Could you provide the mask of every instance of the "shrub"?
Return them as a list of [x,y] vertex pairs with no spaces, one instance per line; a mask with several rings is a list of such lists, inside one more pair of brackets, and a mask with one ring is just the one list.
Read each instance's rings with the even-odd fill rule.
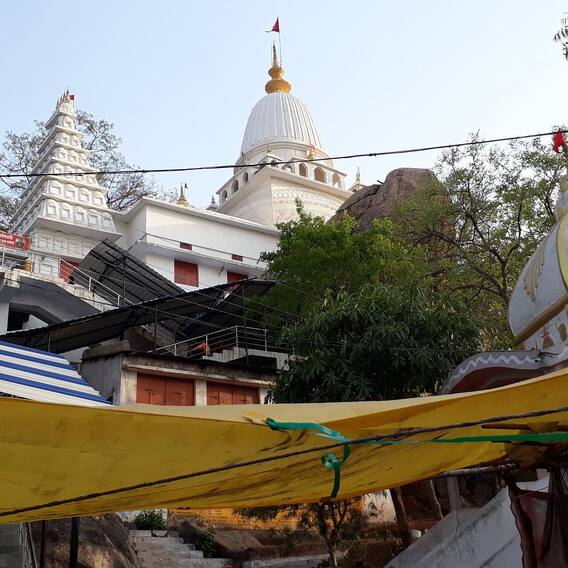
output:
[[166,522],[160,510],[144,510],[137,515],[134,519],[134,524],[137,530],[162,530],[166,529]]

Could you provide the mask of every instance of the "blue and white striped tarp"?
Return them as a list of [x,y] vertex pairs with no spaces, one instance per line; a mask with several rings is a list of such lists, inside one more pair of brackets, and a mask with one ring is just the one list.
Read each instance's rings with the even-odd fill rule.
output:
[[55,354],[0,341],[0,395],[9,395],[39,401],[91,406],[105,405],[109,404],[100,394],[85,381],[62,355]]

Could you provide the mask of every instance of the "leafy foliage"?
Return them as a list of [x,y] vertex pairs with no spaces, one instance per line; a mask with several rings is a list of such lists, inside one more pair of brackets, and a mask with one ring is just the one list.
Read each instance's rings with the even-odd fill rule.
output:
[[143,510],[134,519],[134,524],[137,530],[166,530],[166,522],[161,511],[157,510]]
[[284,343],[291,346],[295,355],[288,368],[280,374],[272,392],[272,399],[277,402],[321,402],[390,399],[409,397],[435,392],[452,368],[479,348],[478,326],[472,317],[465,317],[461,304],[455,302],[446,294],[432,292],[427,288],[416,285],[368,285],[349,295],[341,294],[324,308],[301,322],[287,327],[283,335]]
[[510,345],[511,340],[507,326],[506,312],[512,290],[521,271],[538,244],[554,224],[554,199],[560,176],[565,165],[563,158],[553,153],[540,139],[514,142],[503,148],[483,144],[477,133],[470,138],[478,144],[462,148],[453,148],[443,153],[436,168],[443,185],[423,188],[400,205],[394,216],[398,236],[411,244],[426,245],[428,264],[436,286],[463,300],[471,311],[478,313],[485,321],[487,349]]
[[[261,260],[268,263],[268,275],[283,284],[274,288],[266,301],[269,307],[301,317],[320,309],[327,301],[341,293],[349,294],[369,283],[380,283],[411,282],[417,280],[423,271],[421,252],[392,239],[393,225],[387,220],[376,222],[370,231],[362,233],[352,233],[356,223],[352,217],[345,216],[337,222],[328,224],[321,218],[307,214],[298,201],[298,219],[278,225],[281,235],[276,251],[261,254]],[[283,322],[281,318],[274,316],[279,327]]]
[[554,41],[561,44],[562,48],[562,52],[566,60],[568,60],[568,19],[564,17],[561,21],[561,27],[558,31],[553,38]]
[[197,541],[197,545],[198,549],[202,551],[205,558],[210,558],[214,557],[216,549],[215,542],[215,531],[211,528],[207,528],[204,532],[199,534]]
[[296,520],[296,529],[284,531],[289,548],[293,549],[295,543],[304,538],[315,529],[326,543],[330,560],[329,565],[336,568],[338,565],[335,553],[337,544],[342,541],[356,539],[362,530],[369,523],[362,507],[362,498],[355,498],[348,500],[341,500],[283,507],[271,507],[251,509],[241,509],[236,512],[243,517],[264,520],[274,519],[279,515]]
[[[18,134],[10,131],[6,132],[0,155],[0,170],[4,172],[24,175],[18,178],[0,178],[5,189],[0,197],[0,225],[6,227],[30,179],[25,176],[37,163],[39,156],[39,149],[47,133],[45,122],[36,121],[33,132]],[[83,146],[91,151],[90,162],[97,170],[110,171],[123,170],[133,168],[119,151],[122,141],[115,133],[113,124],[103,119],[97,119],[91,114],[77,110],[77,129],[83,133]],[[99,175],[99,183],[108,190],[107,201],[109,208],[120,211],[128,209],[142,196],[156,196],[158,192],[154,182],[142,174],[126,174],[108,174]]]

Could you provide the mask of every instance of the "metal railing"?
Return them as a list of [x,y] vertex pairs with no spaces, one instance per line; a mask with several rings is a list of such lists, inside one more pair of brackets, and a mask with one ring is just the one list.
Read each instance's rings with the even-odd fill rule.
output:
[[[21,251],[0,246],[0,265],[7,268],[25,270],[29,268],[32,274],[58,277],[70,284],[80,287],[92,295],[92,300],[101,304],[104,312],[105,304],[109,304],[113,307],[118,307],[125,304],[123,297],[118,293],[79,268],[75,265],[58,257],[39,253]],[[49,271],[43,270],[44,267],[49,267]],[[30,267],[27,262],[31,263]]]
[[160,353],[168,352],[178,356],[194,357],[211,355],[228,349],[239,348],[269,352],[285,352],[286,350],[277,345],[267,329],[244,326],[233,326],[189,339],[187,339],[157,348],[153,352]]

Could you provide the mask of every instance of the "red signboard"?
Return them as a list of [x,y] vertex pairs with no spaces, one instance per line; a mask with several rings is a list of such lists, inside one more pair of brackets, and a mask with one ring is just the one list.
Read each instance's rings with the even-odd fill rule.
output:
[[0,246],[20,249],[24,250],[28,250],[30,247],[30,238],[17,235],[0,232]]

